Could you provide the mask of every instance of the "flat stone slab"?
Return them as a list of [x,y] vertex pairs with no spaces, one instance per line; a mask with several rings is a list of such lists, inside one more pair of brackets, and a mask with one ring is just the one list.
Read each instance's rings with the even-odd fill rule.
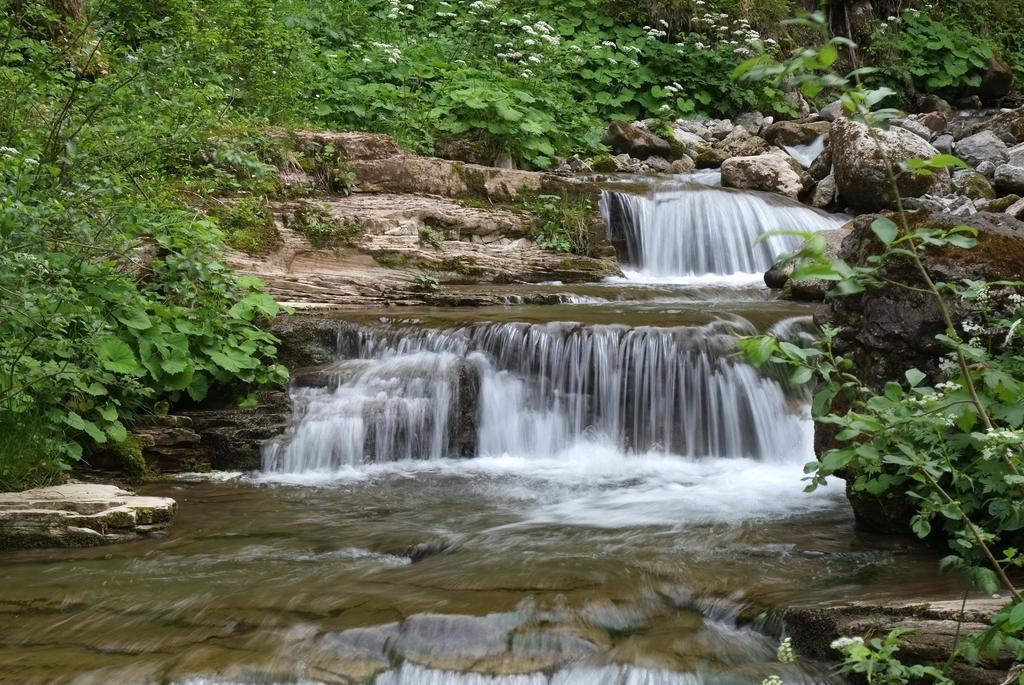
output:
[[29,548],[56,547],[86,547],[134,540],[166,527],[175,513],[176,503],[172,498],[136,495],[113,485],[76,482],[14,493],[0,493],[0,551]]

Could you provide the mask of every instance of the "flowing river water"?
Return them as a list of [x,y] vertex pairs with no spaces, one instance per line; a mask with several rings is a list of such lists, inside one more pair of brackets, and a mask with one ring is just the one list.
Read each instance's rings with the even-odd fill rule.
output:
[[713,174],[639,193],[607,192],[602,204],[614,240],[625,246],[627,280],[587,286],[546,286],[568,296],[562,305],[338,313],[337,361],[293,386],[294,421],[285,433],[265,445],[262,471],[152,484],[143,489],[177,498],[180,513],[168,536],[109,548],[19,552],[6,559],[0,609],[0,683],[372,683],[376,685],[752,685],[775,673],[789,683],[836,683],[825,664],[779,665],[774,654],[783,630],[779,607],[888,596],[911,587],[921,596],[946,590],[931,553],[907,540],[871,537],[855,530],[840,484],[804,494],[801,467],[813,457],[805,396],[754,370],[734,353],[733,336],[768,330],[796,339],[807,334],[809,308],[774,300],[760,284],[760,272],[794,240],[779,237],[753,245],[758,234],[777,227],[817,230],[843,221],[774,198],[716,188]]

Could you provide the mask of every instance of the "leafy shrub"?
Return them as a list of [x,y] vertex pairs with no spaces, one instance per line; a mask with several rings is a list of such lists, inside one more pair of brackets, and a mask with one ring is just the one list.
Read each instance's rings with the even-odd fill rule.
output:
[[[921,12],[909,9],[890,23],[883,22],[872,36],[869,52],[874,62],[880,65],[879,77],[902,92],[907,84],[921,92],[934,93],[952,97],[961,93],[966,89],[980,85],[988,63],[994,54],[990,44],[969,31],[965,26],[940,22]],[[907,76],[911,79],[910,85],[902,82]]]
[[541,195],[526,203],[529,212],[536,217],[536,241],[543,248],[557,252],[573,253],[587,255],[592,243],[589,236],[593,215],[591,203],[587,198],[575,199],[557,195]]

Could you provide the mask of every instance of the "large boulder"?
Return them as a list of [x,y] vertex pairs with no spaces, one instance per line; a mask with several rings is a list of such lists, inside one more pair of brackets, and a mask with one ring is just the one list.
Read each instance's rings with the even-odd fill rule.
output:
[[671,158],[673,154],[672,148],[668,141],[650,132],[623,121],[613,121],[609,126],[602,139],[602,143],[612,148],[615,152],[628,154],[632,157],[643,160],[653,156],[659,156],[665,158]]
[[793,167],[794,163],[781,154],[767,154],[756,156],[736,157],[725,160],[721,166],[722,184],[727,187],[752,190],[758,190],[778,193],[797,200],[803,188],[802,176]]
[[985,130],[957,141],[953,149],[956,155],[972,167],[978,167],[982,162],[988,161],[998,165],[1008,160],[1008,153],[1006,144],[991,131]]
[[939,153],[936,149],[916,135],[902,128],[870,131],[864,124],[845,118],[832,122],[830,136],[835,177],[841,198],[850,207],[864,211],[873,211],[890,207],[897,198],[888,175],[887,163],[896,175],[896,183],[900,196],[915,197],[927,194],[942,194],[948,182],[948,173],[944,170],[928,175],[899,171],[899,165],[910,158],[929,158]]
[[[932,382],[944,380],[940,362],[948,350],[935,336],[947,330],[940,307],[933,295],[921,290],[923,283],[916,266],[907,258],[892,258],[884,266],[882,275],[887,281],[912,286],[883,285],[857,295],[829,299],[816,310],[814,317],[817,325],[837,327],[840,331],[834,342],[834,352],[853,362],[851,372],[876,392],[881,392],[888,381],[901,378],[908,369],[916,368],[926,373]],[[921,211],[908,217],[912,227],[952,228],[966,224],[979,230],[978,243],[972,250],[950,247],[929,250],[921,258],[933,281],[952,283],[967,280],[1024,280],[1024,224],[1005,214],[982,212],[966,217]],[[912,509],[902,497],[893,494],[883,501],[862,492],[849,492],[857,522],[867,529],[890,533],[907,533]],[[872,256],[880,252],[882,246],[869,227],[876,216],[864,215],[854,220],[851,233],[843,242],[838,256],[853,267],[868,265]],[[836,445],[834,427],[819,423],[815,432],[815,444],[819,455]],[[971,315],[969,307],[951,294],[945,301],[956,323]],[[844,407],[836,406],[833,410],[844,411]]]
[[1013,68],[1000,56],[996,55],[989,59],[982,81],[977,90],[978,96],[984,101],[988,102],[1000,100],[1008,95],[1013,85],[1014,77]]

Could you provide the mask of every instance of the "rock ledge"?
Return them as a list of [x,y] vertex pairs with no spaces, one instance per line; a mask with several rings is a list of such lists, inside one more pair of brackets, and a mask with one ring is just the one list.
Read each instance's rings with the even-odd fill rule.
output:
[[134,540],[166,527],[170,523],[176,508],[175,500],[164,497],[138,496],[112,485],[77,482],[14,493],[0,493],[0,551],[25,548],[54,547],[86,547]]

